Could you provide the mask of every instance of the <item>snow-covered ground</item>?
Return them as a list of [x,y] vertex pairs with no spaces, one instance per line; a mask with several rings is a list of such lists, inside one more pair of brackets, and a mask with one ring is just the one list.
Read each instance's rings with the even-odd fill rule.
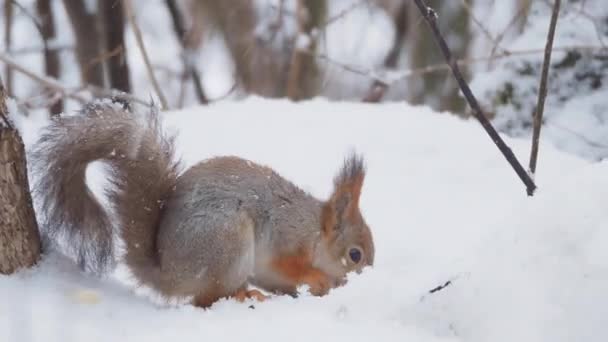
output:
[[[234,154],[268,164],[306,190],[322,198],[330,194],[333,176],[345,153],[354,147],[366,155],[369,169],[361,200],[362,210],[375,235],[376,266],[350,278],[348,285],[320,298],[304,294],[300,298],[275,297],[250,309],[248,304],[224,299],[207,311],[180,304],[167,304],[132,288],[120,268],[112,278],[97,279],[79,272],[70,261],[55,254],[46,257],[38,267],[9,277],[0,275],[0,341],[234,341],[239,340],[288,341],[554,341],[606,341],[608,337],[608,212],[605,207],[608,196],[608,163],[592,164],[542,144],[537,177],[539,189],[535,197],[526,197],[523,185],[476,122],[459,120],[453,116],[403,104],[367,105],[316,100],[299,104],[251,98],[243,102],[229,102],[166,113],[167,129],[179,132],[179,152],[187,165],[216,154]],[[17,122],[30,147],[43,120],[34,116]],[[527,161],[529,141],[507,139],[521,161]],[[451,279],[454,283],[436,294],[427,294],[430,289]],[[90,180],[97,189],[103,180],[97,172]]]

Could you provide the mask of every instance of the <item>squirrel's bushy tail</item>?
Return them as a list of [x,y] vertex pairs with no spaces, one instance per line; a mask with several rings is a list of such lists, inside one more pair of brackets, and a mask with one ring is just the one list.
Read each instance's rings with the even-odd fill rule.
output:
[[74,251],[81,266],[95,272],[102,272],[114,261],[112,220],[86,184],[86,168],[92,161],[103,161],[109,164],[112,188],[106,191],[117,217],[118,227],[126,248],[125,261],[139,281],[152,285],[157,283],[159,275],[155,247],[156,233],[164,199],[174,186],[177,175],[177,165],[174,159],[173,139],[162,134],[157,111],[153,111],[147,116],[138,117],[126,110],[118,104],[101,102],[89,105],[78,115],[61,117],[54,120],[44,131],[32,154],[37,181],[34,189],[40,202],[41,214],[48,237],[59,236],[65,238]]

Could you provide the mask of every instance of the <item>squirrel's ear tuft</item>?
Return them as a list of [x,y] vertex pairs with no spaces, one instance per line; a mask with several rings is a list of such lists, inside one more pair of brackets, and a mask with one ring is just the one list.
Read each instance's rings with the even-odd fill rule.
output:
[[366,170],[365,163],[363,157],[355,153],[351,153],[346,159],[341,169],[334,179],[334,191],[332,195],[325,205],[323,211],[322,224],[323,222],[323,230],[327,235],[342,228],[344,220],[354,220],[359,211],[359,200]]
[[336,176],[334,180],[335,192],[341,188],[351,191],[354,196],[358,200],[365,175],[366,169],[364,158],[360,155],[353,152],[346,158],[340,171]]

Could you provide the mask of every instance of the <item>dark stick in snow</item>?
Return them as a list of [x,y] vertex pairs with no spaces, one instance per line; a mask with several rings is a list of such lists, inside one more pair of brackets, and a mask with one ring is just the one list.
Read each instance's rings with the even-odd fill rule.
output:
[[430,290],[429,291],[430,294],[432,294],[434,293],[442,290],[449,286],[452,282],[450,281],[452,280],[448,281],[442,285],[436,287]]
[[538,101],[534,117],[533,135],[529,166],[530,175],[531,174],[533,178],[536,171],[537,160],[538,156],[539,142],[541,128],[545,101],[547,94],[547,82],[554,38],[558,18],[561,4],[561,0],[555,0],[546,43],[541,77],[539,89]]
[[437,16],[436,12],[425,4],[424,0],[414,0],[417,7],[429,25],[442,52],[468,103],[473,110],[473,115],[480,123],[507,160],[527,188],[527,195],[532,196],[536,188],[536,186],[530,176],[525,170],[512,151],[506,144],[483,113],[476,99],[461,72],[456,59],[453,57],[449,48],[437,25]]

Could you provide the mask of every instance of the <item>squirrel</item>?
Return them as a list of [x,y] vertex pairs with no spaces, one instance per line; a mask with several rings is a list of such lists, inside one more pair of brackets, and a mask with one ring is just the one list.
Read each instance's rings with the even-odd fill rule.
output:
[[[194,306],[206,308],[223,298],[264,300],[269,297],[258,290],[248,290],[250,284],[272,294],[297,296],[299,287],[306,284],[312,295],[323,296],[332,289],[344,285],[349,272],[361,273],[364,267],[373,266],[375,249],[371,231],[359,209],[359,200],[366,170],[363,156],[354,152],[348,155],[334,180],[333,194],[326,200],[320,200],[302,190],[269,167],[236,156],[217,156],[201,161],[182,172],[175,156],[175,137],[163,133],[158,111],[154,109],[137,114],[123,104],[100,101],[88,104],[73,115],[56,117],[44,128],[33,150],[33,168],[38,176],[34,189],[39,199],[47,238],[63,236],[74,250],[78,264],[84,269],[100,274],[115,262],[114,239],[118,236],[124,243],[123,260],[139,285],[146,285],[167,298],[191,298]],[[86,166],[95,161],[104,161],[109,168],[110,188],[105,189],[110,207],[105,209],[86,184]]]

